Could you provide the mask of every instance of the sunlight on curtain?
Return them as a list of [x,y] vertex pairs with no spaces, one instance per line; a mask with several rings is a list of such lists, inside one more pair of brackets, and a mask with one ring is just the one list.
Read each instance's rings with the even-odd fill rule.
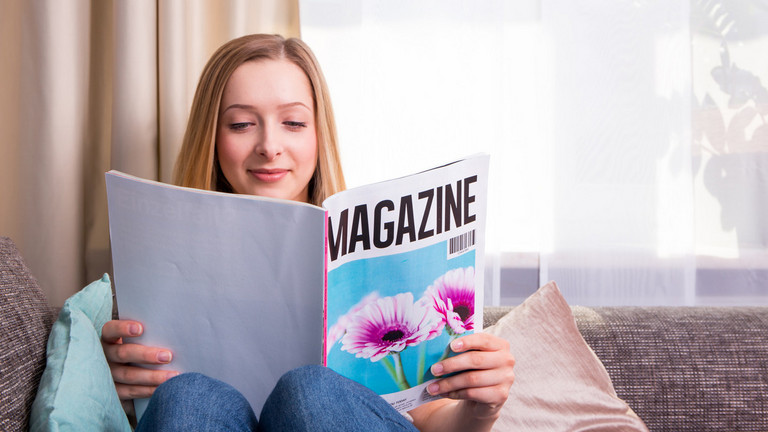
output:
[[302,0],[301,5],[302,36],[317,53],[334,97],[344,162],[351,187],[409,173],[479,151],[491,153],[491,182],[488,236],[490,252],[486,296],[492,302],[518,302],[545,280],[556,280],[571,304],[612,305],[768,304],[768,127],[765,122],[768,111],[766,51],[766,2],[650,1],[637,2],[545,0],[509,1],[380,1]]
[[555,187],[553,191],[553,250],[542,255],[542,279],[558,281],[568,301],[580,304],[691,304],[695,292],[693,207],[690,162],[690,51],[687,4],[679,2],[605,2],[589,7],[584,3],[565,0],[542,1],[542,20],[552,40],[553,76],[553,126]]
[[[547,239],[545,228],[551,218],[549,156],[547,117],[539,115],[546,107],[547,93],[542,54],[546,41],[541,32],[537,8],[506,1],[461,2],[431,1],[350,2],[337,0],[301,1],[302,38],[313,48],[324,70],[332,94],[337,118],[342,156],[348,183],[352,187],[412,173],[479,152],[492,154],[488,227],[489,251],[535,252],[542,248]],[[498,290],[485,294],[488,299],[498,298],[500,281],[497,273],[486,280]],[[488,262],[500,267],[501,254],[490,254]]]

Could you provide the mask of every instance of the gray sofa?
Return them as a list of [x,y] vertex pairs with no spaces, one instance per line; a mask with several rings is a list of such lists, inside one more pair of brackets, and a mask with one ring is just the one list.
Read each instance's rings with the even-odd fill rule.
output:
[[[646,423],[651,431],[768,431],[768,308],[750,307],[615,307],[589,308],[574,306],[573,311],[581,333],[605,366],[618,393]],[[48,306],[45,298],[12,241],[0,236],[0,367],[0,431],[27,430],[31,405],[45,364],[45,344],[57,311]],[[484,324],[488,327],[511,309],[507,307],[485,309]]]

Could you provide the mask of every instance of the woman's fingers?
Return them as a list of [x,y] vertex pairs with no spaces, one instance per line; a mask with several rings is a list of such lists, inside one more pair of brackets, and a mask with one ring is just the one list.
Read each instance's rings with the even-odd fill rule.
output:
[[142,386],[121,384],[116,382],[115,385],[120,401],[130,401],[134,399],[150,398],[154,392],[157,386]]
[[175,371],[170,371],[149,369],[121,364],[115,364],[111,363],[110,366],[112,375],[116,389],[121,400],[150,397],[158,385],[179,374]]
[[169,379],[179,374],[175,371],[158,370],[120,364],[110,364],[113,380],[117,383],[132,385],[151,386],[157,386]]
[[173,357],[172,352],[164,348],[148,347],[139,344],[125,343],[126,338],[136,337],[143,333],[143,326],[136,321],[122,320],[114,320],[106,323],[102,328],[102,344],[105,356],[108,362],[117,392],[121,400],[150,397],[158,385],[172,377],[178,375],[178,372],[143,368],[135,365],[142,365],[165,364],[170,363]]
[[510,387],[514,380],[514,358],[510,352],[508,342],[503,339],[483,333],[477,333],[454,340],[451,345],[453,351],[461,353],[444,360],[432,366],[432,374],[438,377],[454,373],[456,374],[430,384],[428,391],[432,394],[441,394],[454,399],[464,399],[491,405],[499,405],[506,401]]
[[147,347],[139,344],[119,343],[102,343],[105,355],[108,361],[112,363],[126,363],[149,364],[168,364],[172,359],[172,352],[166,349],[153,347]]
[[432,365],[431,371],[435,377],[468,370],[507,368],[511,369],[514,365],[514,358],[509,350],[509,345],[507,341],[501,338],[484,333],[478,333],[462,337],[451,342],[451,350],[459,354]]
[[[464,399],[489,404],[500,404],[506,401],[511,383],[514,378],[514,374],[510,371],[502,380],[498,370],[485,370],[483,371],[466,371],[451,377],[440,380],[430,385],[429,392],[433,394],[440,394],[453,399]],[[508,380],[509,384],[504,381]]]
[[506,340],[490,334],[481,332],[465,336],[452,341],[451,346],[452,351],[458,353],[475,350],[476,351],[509,351],[509,344]]
[[121,343],[123,337],[135,337],[140,336],[143,332],[143,326],[139,322],[127,320],[112,320],[107,322],[106,322],[102,328],[102,341],[108,343]]
[[143,332],[143,326],[139,322],[127,320],[113,320],[107,322],[102,328],[102,343],[106,358],[111,363],[167,364],[172,360],[172,352],[166,349],[153,347],[148,347],[137,344],[124,343],[124,338],[140,336]]

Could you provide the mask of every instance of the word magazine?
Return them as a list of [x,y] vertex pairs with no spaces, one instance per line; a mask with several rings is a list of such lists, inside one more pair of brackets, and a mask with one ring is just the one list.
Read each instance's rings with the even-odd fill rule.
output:
[[[137,178],[111,170],[106,176],[116,297],[120,318],[142,321],[146,330],[135,342],[170,349],[175,355],[172,363],[157,368],[202,373],[231,384],[245,395],[257,413],[282,373],[306,364],[322,364],[374,390],[400,411],[407,411],[434,398],[424,390],[432,378],[429,366],[450,354],[450,340],[481,328],[488,155],[477,155],[410,176],[343,191],[327,199],[321,207],[290,201],[185,188]],[[142,415],[147,400],[136,402],[138,416]]]

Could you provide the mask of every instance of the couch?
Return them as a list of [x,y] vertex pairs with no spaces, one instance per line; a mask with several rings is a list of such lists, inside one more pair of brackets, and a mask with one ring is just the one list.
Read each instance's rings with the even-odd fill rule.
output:
[[[571,306],[580,333],[607,370],[616,392],[643,420],[651,431],[768,431],[768,307],[609,307],[591,308]],[[30,411],[45,364],[46,339],[58,311],[50,306],[11,238],[0,237],[0,365],[0,431],[24,430],[28,428]],[[487,307],[484,311],[484,326],[490,326],[510,311],[513,307]]]

